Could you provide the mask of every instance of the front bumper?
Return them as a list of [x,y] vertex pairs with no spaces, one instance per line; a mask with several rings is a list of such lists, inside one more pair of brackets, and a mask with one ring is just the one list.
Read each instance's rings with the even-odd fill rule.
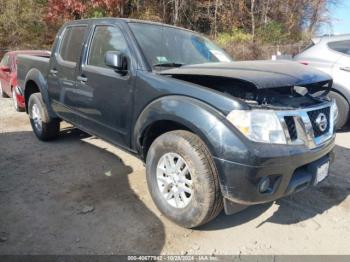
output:
[[[255,151],[251,153],[251,158],[256,165],[252,164],[242,164],[214,157],[214,159],[220,173],[221,185],[221,190],[225,199],[231,201],[236,204],[244,206],[262,203],[269,202],[304,189],[314,184],[317,170],[317,167],[328,161],[332,161],[334,157],[333,152],[335,136],[321,146],[313,149],[303,146],[289,146],[291,145],[279,146],[265,145],[257,147]],[[271,189],[266,192],[261,193],[259,190],[259,185],[263,177],[269,177],[272,182]]]

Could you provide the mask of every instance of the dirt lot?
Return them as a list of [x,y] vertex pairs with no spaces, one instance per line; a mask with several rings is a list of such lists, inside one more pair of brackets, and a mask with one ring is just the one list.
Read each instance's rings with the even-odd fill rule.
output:
[[178,227],[162,216],[154,205],[147,190],[144,166],[139,160],[98,139],[66,126],[58,140],[48,143],[39,142],[31,131],[27,115],[13,111],[11,100],[0,98],[0,254],[208,254],[350,254],[350,132],[340,133],[337,138],[336,161],[332,168],[330,177],[319,186],[271,204],[255,206],[233,216],[226,216],[222,213],[219,217],[209,224],[196,230],[189,230]]

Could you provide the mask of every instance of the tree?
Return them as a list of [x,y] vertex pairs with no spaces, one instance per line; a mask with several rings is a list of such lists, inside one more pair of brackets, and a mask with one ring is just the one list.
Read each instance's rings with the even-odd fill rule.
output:
[[227,45],[233,45],[238,42],[247,46],[253,42],[257,44],[281,44],[299,41],[306,35],[310,38],[323,23],[330,23],[330,15],[329,8],[343,0],[151,0],[42,0],[0,0],[0,7],[0,40],[1,44],[7,46],[29,44],[40,46],[46,46],[52,42],[59,27],[65,22],[69,20],[93,17],[102,17],[106,16],[134,18],[161,22],[175,25],[201,32],[219,40]]
[[37,48],[43,46],[45,43],[45,37],[47,30],[46,25],[42,18],[41,10],[43,9],[43,5],[42,1],[34,0],[1,0],[0,5],[0,43],[1,47],[10,48],[15,48],[19,47],[28,48]]
[[66,1],[58,0],[48,0],[47,7],[47,13],[45,17],[46,21],[50,23],[61,23],[68,20],[86,18],[100,14],[97,16],[118,16],[123,17],[126,3],[131,1],[119,0],[64,0]]
[[50,23],[57,23],[65,21],[65,20],[78,19],[82,18],[84,13],[87,11],[88,7],[87,1],[81,0],[67,0],[63,1],[59,0],[48,0],[47,7],[47,12],[45,18],[45,20],[49,22]]

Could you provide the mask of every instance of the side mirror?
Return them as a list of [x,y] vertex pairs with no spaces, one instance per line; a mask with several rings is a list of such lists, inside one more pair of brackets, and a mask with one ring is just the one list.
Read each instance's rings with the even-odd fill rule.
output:
[[9,67],[5,66],[1,66],[0,69],[0,71],[8,73],[12,71],[11,70]]
[[107,51],[105,55],[105,64],[110,67],[114,69],[118,72],[120,73],[124,73],[126,72],[128,68],[127,61],[127,57],[124,55],[119,51]]

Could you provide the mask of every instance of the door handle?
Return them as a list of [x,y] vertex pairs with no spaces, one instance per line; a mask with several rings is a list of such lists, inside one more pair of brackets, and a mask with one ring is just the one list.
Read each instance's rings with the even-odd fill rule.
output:
[[55,69],[51,69],[50,72],[52,75],[56,76],[58,72],[59,71]]
[[86,83],[88,79],[87,78],[87,77],[82,76],[78,76],[77,78],[77,82],[78,81],[82,83]]
[[341,67],[338,69],[345,71],[350,72],[350,67]]

